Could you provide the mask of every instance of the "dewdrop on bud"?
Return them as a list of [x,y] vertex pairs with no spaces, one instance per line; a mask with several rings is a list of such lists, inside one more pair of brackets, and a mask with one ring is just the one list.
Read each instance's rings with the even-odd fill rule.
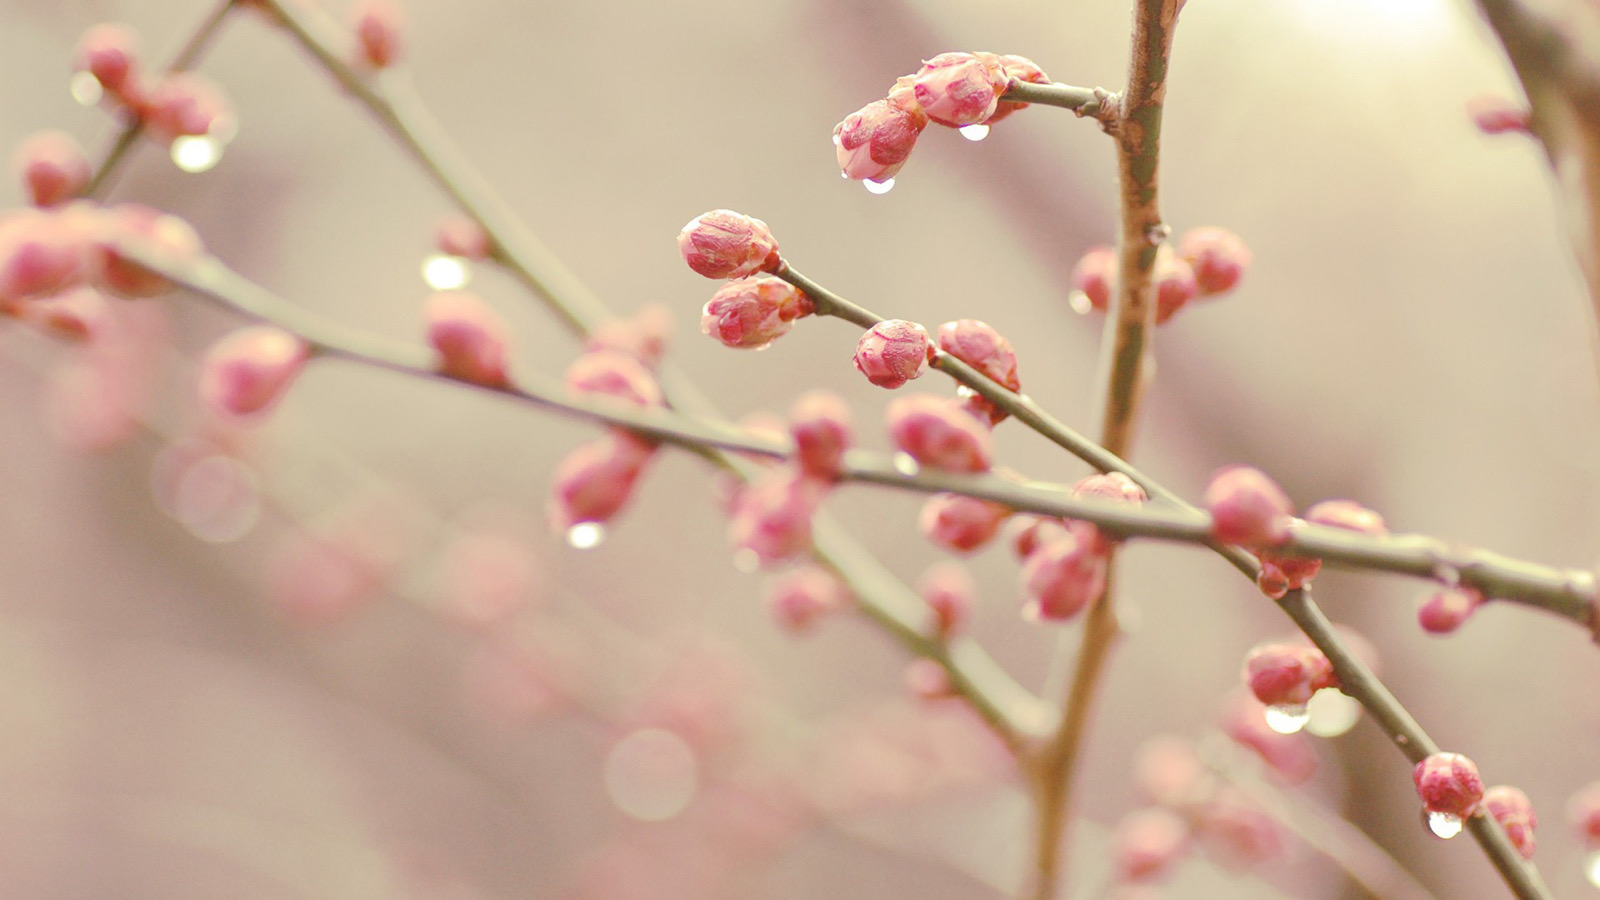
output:
[[913,79],[912,86],[915,98],[931,120],[955,128],[986,122],[996,111],[1000,94],[1006,90],[1009,79],[1002,67],[992,60],[986,61],[971,53],[947,51],[926,61]]
[[[73,88],[75,98],[85,105],[93,105],[102,93],[129,107],[137,107],[142,100],[142,88],[139,82],[139,44],[137,35],[131,27],[116,23],[102,23],[91,28],[81,37],[74,55],[74,71],[91,79],[87,87],[75,77]],[[98,90],[90,90],[91,86],[98,86]]]
[[428,342],[438,354],[437,370],[449,378],[490,387],[506,387],[509,383],[506,367],[508,325],[498,314],[476,295],[458,291],[434,293],[427,300],[424,309]]
[[998,532],[1010,513],[1008,508],[1000,504],[959,494],[937,494],[924,503],[919,519],[919,528],[926,537],[935,544],[957,553],[971,553],[988,543]]
[[[551,525],[557,532],[569,532],[569,541],[580,547],[594,546],[605,533],[599,526],[611,520],[628,502],[638,479],[652,455],[650,446],[625,434],[612,433],[599,440],[581,445],[569,453],[557,466],[552,476]],[[583,526],[588,526],[576,540],[570,532]]]
[[727,346],[738,349],[761,349],[790,330],[793,321],[811,313],[814,309],[810,300],[802,291],[781,279],[765,274],[731,281],[719,288],[702,310],[701,331]]
[[126,247],[161,264],[179,266],[192,262],[203,253],[200,237],[187,222],[176,216],[141,204],[127,203],[106,209],[101,219],[102,229],[98,246],[99,261],[96,276],[100,284],[111,292],[128,297],[142,298],[155,296],[170,290],[173,286],[167,277],[121,254],[119,249]]
[[1027,602],[1024,613],[1027,618],[1051,621],[1064,621],[1075,617],[1100,597],[1105,587],[1107,572],[1106,556],[1098,550],[1092,537],[1086,529],[1080,527],[1040,545],[1027,559],[1020,574]]
[[777,243],[764,221],[729,210],[719,209],[701,214],[685,225],[678,237],[679,251],[692,271],[709,278],[722,279],[744,278],[760,272],[775,272],[781,264]]
[[810,477],[825,481],[836,480],[840,472],[844,455],[853,442],[850,410],[844,401],[835,394],[822,391],[811,391],[799,397],[790,411],[789,432],[795,443],[795,460],[801,471]]
[[1338,686],[1331,663],[1321,651],[1313,647],[1294,644],[1269,644],[1256,647],[1247,656],[1243,670],[1243,679],[1257,699],[1269,708],[1286,707],[1299,710],[1301,714],[1315,692],[1323,688]]
[[820,500],[820,488],[814,481],[780,469],[746,488],[736,500],[729,527],[730,540],[737,550],[752,552],[761,564],[769,565],[796,556],[810,547],[813,518]]
[[1174,254],[1170,248],[1164,245],[1158,251],[1151,279],[1155,282],[1157,307],[1156,324],[1164,324],[1199,294],[1194,270],[1188,262]]
[[1443,635],[1455,632],[1485,601],[1485,596],[1477,589],[1464,584],[1452,587],[1443,587],[1426,596],[1418,611],[1418,621],[1423,630],[1433,635]]
[[1538,818],[1526,793],[1518,788],[1508,785],[1497,785],[1486,790],[1483,795],[1482,806],[1501,826],[1510,841],[1524,859],[1532,859],[1536,849],[1535,831],[1538,824]]
[[1284,781],[1291,784],[1299,784],[1309,780],[1316,772],[1318,765],[1317,755],[1305,737],[1297,733],[1299,728],[1289,733],[1273,724],[1269,707],[1265,707],[1245,692],[1232,693],[1222,716],[1220,727],[1234,742],[1255,752],[1265,764]]
[[403,33],[406,24],[403,9],[396,3],[385,0],[359,0],[351,14],[351,30],[355,39],[355,61],[373,69],[384,69],[396,63],[403,52]]
[[892,319],[879,322],[866,331],[860,339],[853,359],[855,367],[876,386],[893,389],[919,377],[925,372],[933,350],[927,332],[921,325],[903,320]]
[[834,574],[818,566],[806,566],[785,574],[774,581],[767,594],[767,603],[776,622],[791,634],[800,634],[810,629],[817,620],[844,607],[849,602],[849,592]]
[[177,72],[168,75],[154,88],[144,108],[144,123],[157,135],[169,142],[183,136],[213,136],[225,143],[235,126],[229,102],[215,83],[193,72]]
[[942,638],[947,639],[965,631],[971,618],[977,593],[976,583],[965,567],[953,561],[945,561],[932,564],[918,581],[918,591],[932,613],[933,632]]
[[[1016,55],[1000,55],[997,59],[1007,80],[1006,90],[1019,83],[1049,84],[1051,80],[1038,65],[1028,58]],[[999,99],[995,110],[983,124],[991,126],[1017,111],[1026,108],[1029,104],[1019,101]],[[990,54],[978,53],[979,58],[989,58]]]
[[833,133],[838,163],[844,176],[851,179],[884,182],[889,180],[903,167],[929,117],[914,103],[898,102],[892,97],[873,102],[847,117],[836,126]]
[[569,392],[575,396],[597,395],[614,397],[641,407],[655,407],[664,405],[665,400],[660,386],[654,375],[632,356],[614,351],[603,350],[581,354],[568,368],[565,374],[565,384]]
[[1086,314],[1092,310],[1104,312],[1109,307],[1118,277],[1119,264],[1115,248],[1105,245],[1098,245],[1090,248],[1074,266],[1070,275],[1073,291],[1071,303],[1075,312]]
[[213,345],[201,362],[200,395],[206,406],[219,415],[232,418],[248,417],[267,411],[279,401],[302,368],[309,354],[309,348],[302,340],[274,326],[258,325],[236,330]]
[[1453,826],[1459,831],[1461,821],[1476,813],[1484,794],[1484,787],[1475,765],[1470,759],[1459,753],[1442,752],[1429,755],[1415,766],[1413,776],[1417,792],[1429,814],[1439,814],[1439,828],[1435,828],[1435,833]]
[[1252,262],[1252,254],[1239,236],[1224,228],[1212,226],[1193,229],[1181,236],[1177,246],[1177,254],[1191,265],[1194,279],[1200,297],[1210,297],[1230,291],[1237,285]]
[[39,207],[55,206],[75,197],[86,187],[92,176],[90,164],[77,141],[62,131],[44,131],[33,134],[20,143],[13,156],[13,165],[32,205]]
[[954,472],[983,472],[991,468],[992,438],[986,426],[951,400],[925,395],[898,398],[888,406],[887,419],[890,436],[896,448],[910,457],[920,466]]
[[1221,542],[1248,545],[1276,545],[1288,538],[1292,507],[1288,498],[1277,484],[1259,470],[1244,466],[1235,466],[1219,471],[1212,479],[1205,493],[1206,505],[1212,516],[1212,536]]

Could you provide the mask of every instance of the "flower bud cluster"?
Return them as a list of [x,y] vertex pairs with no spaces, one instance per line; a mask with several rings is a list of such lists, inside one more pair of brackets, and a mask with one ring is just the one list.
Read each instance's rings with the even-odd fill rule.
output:
[[74,71],[90,79],[91,93],[78,95],[91,104],[97,95],[124,109],[145,126],[148,132],[169,145],[180,138],[206,136],[221,144],[229,143],[237,131],[237,121],[230,102],[214,82],[191,71],[171,72],[149,81],[141,65],[138,35],[126,25],[105,23],[93,27],[80,38],[74,58]]
[[[557,467],[553,479],[550,519],[553,529],[565,530],[584,523],[607,523],[626,506],[638,481],[657,449],[654,443],[622,428],[614,428],[603,438],[576,447]],[[568,368],[564,379],[568,392],[579,397],[603,397],[646,409],[664,406],[666,400],[654,372],[635,355],[600,344],[581,354]]]
[[[1164,244],[1158,249],[1152,275],[1155,292],[1156,324],[1165,324],[1193,300],[1214,297],[1230,292],[1238,285],[1252,261],[1251,251],[1235,233],[1219,227],[1209,226],[1192,229],[1180,237],[1175,247]],[[1081,313],[1108,310],[1118,282],[1120,264],[1115,247],[1096,245],[1087,250],[1074,266],[1070,276],[1073,308]]]

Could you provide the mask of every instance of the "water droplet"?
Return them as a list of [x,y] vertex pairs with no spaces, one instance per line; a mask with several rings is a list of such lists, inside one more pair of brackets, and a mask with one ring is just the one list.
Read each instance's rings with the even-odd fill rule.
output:
[[958,130],[962,137],[970,141],[976,142],[984,140],[990,133],[990,126],[986,124],[971,124],[973,125],[961,126]]
[[894,468],[902,474],[909,476],[916,476],[920,471],[920,465],[913,457],[908,454],[903,452],[899,452],[894,455],[892,459],[892,464]]
[[196,136],[187,135],[175,138],[170,147],[170,156],[175,165],[186,173],[199,173],[212,169],[222,158],[223,144],[209,135]]
[[832,136],[832,144],[837,147],[842,143],[840,134],[836,132]]
[[1278,704],[1265,707],[1264,720],[1270,729],[1281,734],[1295,734],[1302,730],[1309,720],[1308,706],[1302,704]]
[[569,528],[566,535],[566,540],[571,547],[578,549],[591,549],[602,543],[606,537],[606,530],[603,524],[591,521],[577,523]]
[[876,195],[886,194],[894,187],[895,179],[891,177],[882,181],[864,180],[863,183],[869,193]]
[[1600,887],[1600,849],[1585,857],[1583,861],[1583,868],[1585,876],[1590,883],[1596,887]]
[[617,742],[606,757],[604,779],[608,796],[620,811],[636,819],[649,822],[671,819],[683,811],[693,798],[697,788],[697,763],[692,749],[675,733],[663,729],[647,728],[634,731]]
[[751,549],[745,548],[736,551],[732,558],[734,568],[742,573],[753,574],[759,570],[761,561],[758,553]]
[[469,283],[471,275],[470,267],[465,259],[445,254],[432,254],[423,260],[421,270],[424,281],[433,289],[437,291],[457,290]]
[[257,479],[252,470],[240,461],[226,455],[216,454],[201,459],[186,468],[179,479],[172,497],[172,513],[177,520],[198,539],[210,543],[229,543],[244,537],[259,520],[261,508]]
[[103,96],[103,87],[97,78],[91,73],[87,71],[78,71],[73,74],[69,82],[69,91],[74,100],[83,106],[89,107],[97,104]]
[[1309,719],[1305,727],[1311,734],[1321,737],[1336,737],[1349,731],[1359,720],[1363,711],[1360,703],[1337,689],[1326,688],[1314,694],[1308,706]]
[[1087,294],[1080,290],[1074,290],[1069,294],[1068,303],[1072,311],[1080,315],[1087,315],[1093,310],[1093,306]]
[[1463,830],[1463,820],[1458,816],[1451,813],[1434,811],[1428,811],[1426,817],[1428,828],[1433,834],[1442,839],[1449,839],[1455,837]]

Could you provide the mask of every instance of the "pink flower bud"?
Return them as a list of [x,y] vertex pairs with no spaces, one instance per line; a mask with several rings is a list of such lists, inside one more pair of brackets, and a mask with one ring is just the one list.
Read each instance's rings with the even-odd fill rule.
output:
[[1201,227],[1186,232],[1179,241],[1177,251],[1179,256],[1190,264],[1200,296],[1209,297],[1230,291],[1236,286],[1252,262],[1252,254],[1242,240],[1231,231],[1218,227]]
[[702,332],[717,339],[727,346],[742,349],[761,349],[789,331],[794,319],[810,314],[814,310],[811,301],[805,294],[786,281],[769,275],[758,275],[730,281],[719,289],[703,309],[701,324]]
[[1063,621],[1073,618],[1098,599],[1105,589],[1107,571],[1106,556],[1097,551],[1092,535],[1081,529],[1076,529],[1065,536],[1045,543],[1029,556],[1023,567],[1021,576],[1028,604],[1024,612],[1025,616],[1051,621]]
[[595,395],[611,396],[642,407],[662,406],[665,402],[663,393],[654,375],[633,357],[613,351],[583,353],[569,366],[565,374],[565,383],[569,392],[576,396]]
[[1427,596],[1418,610],[1418,621],[1425,632],[1437,635],[1449,634],[1459,628],[1486,601],[1484,596],[1478,589],[1465,585],[1440,588]]
[[424,308],[428,341],[438,354],[438,371],[448,377],[484,386],[501,388],[509,386],[506,364],[508,326],[502,318],[476,295],[459,291],[433,293],[427,300]]
[[942,324],[938,330],[938,345],[943,351],[977,369],[990,379],[1014,392],[1020,390],[1016,355],[1009,342],[989,325],[981,321],[970,319],[961,319]]
[[764,221],[729,210],[719,209],[700,214],[683,227],[678,238],[680,253],[693,271],[708,278],[725,279],[745,278],[760,272],[776,272],[782,263],[777,243]]
[[992,61],[987,62],[968,52],[946,52],[924,62],[913,82],[914,95],[930,119],[941,124],[956,128],[985,122],[996,112],[999,96],[1007,87],[1009,79],[1002,67]]
[[932,659],[926,658],[917,658],[908,663],[903,676],[904,683],[908,691],[917,698],[928,701],[947,700],[956,697],[958,693],[943,665]]
[[145,125],[167,142],[181,136],[202,136],[214,131],[226,132],[232,129],[233,114],[230,103],[217,85],[204,77],[192,72],[178,72],[167,75],[154,89],[144,107]]
[[789,429],[796,445],[795,462],[807,476],[825,481],[837,480],[844,455],[853,442],[850,411],[844,401],[835,394],[822,391],[811,391],[798,398],[791,410]]
[[91,27],[80,39],[74,56],[74,71],[86,71],[93,75],[107,94],[128,106],[138,106],[143,93],[139,80],[139,44],[137,35],[131,27],[116,23],[104,23]]
[[357,62],[374,69],[388,68],[398,60],[403,50],[403,33],[406,24],[403,9],[391,0],[359,0],[352,12],[352,30],[356,42],[355,53]]
[[1096,473],[1083,478],[1073,486],[1072,493],[1074,497],[1082,499],[1101,499],[1128,503],[1138,507],[1148,500],[1148,496],[1142,487],[1120,472]]
[[1509,839],[1524,859],[1532,859],[1536,846],[1535,830],[1538,824],[1538,818],[1526,793],[1516,787],[1507,785],[1499,785],[1488,788],[1484,793],[1482,803],[1484,808],[1501,826]]
[[562,531],[583,522],[607,522],[623,508],[631,497],[635,485],[652,454],[648,446],[625,435],[613,433],[602,439],[581,445],[569,453],[557,466],[552,477],[552,493],[550,519],[553,528]]
[[976,584],[965,566],[952,561],[934,563],[925,571],[918,583],[918,591],[933,613],[933,632],[942,638],[949,638],[965,631],[972,615],[977,591]]
[[753,551],[761,563],[769,565],[801,554],[811,546],[812,519],[820,502],[820,490],[815,481],[779,469],[742,491],[736,501],[729,528],[730,540],[738,550]]
[[1108,310],[1118,277],[1119,263],[1115,247],[1098,245],[1089,249],[1075,265],[1070,276],[1073,288],[1084,296],[1090,308],[1101,311]]
[[105,296],[92,287],[79,287],[59,294],[23,301],[18,311],[19,318],[44,332],[61,339],[71,341],[85,341],[93,339],[109,322],[110,312]]
[[849,591],[832,572],[817,566],[806,566],[787,573],[774,581],[767,595],[767,602],[774,618],[786,631],[796,634],[809,630],[817,620],[845,606],[849,600]]
[[1427,811],[1451,814],[1464,819],[1473,815],[1478,809],[1484,793],[1484,787],[1475,764],[1467,757],[1459,753],[1442,752],[1431,754],[1414,767],[1414,783]]
[[[1040,84],[1048,84],[1051,80],[1036,63],[1022,56],[1006,54],[998,57],[998,62],[1007,78],[1007,89],[1020,82]],[[1027,108],[1028,104],[1022,102],[1002,99],[997,104],[995,112],[986,120],[985,124],[993,125],[1015,112]],[[982,58],[989,54],[974,54]]]
[[833,131],[838,162],[845,176],[858,180],[883,181],[894,176],[905,164],[919,135],[928,122],[927,115],[915,104],[899,104],[890,99],[875,101],[848,116]]
[[158,263],[177,266],[189,263],[203,254],[203,246],[198,235],[190,225],[179,217],[144,205],[129,203],[109,208],[101,219],[104,227],[97,248],[98,261],[97,279],[108,291],[128,297],[152,297],[171,290],[171,282],[164,276],[122,255],[119,251],[124,247],[150,257]]
[[[1301,589],[1319,572],[1322,564],[1321,559],[1283,554],[1264,548],[1253,551],[1262,564],[1257,577],[1258,588],[1267,596],[1273,599],[1280,599],[1291,590]],[[1291,531],[1297,524],[1302,524],[1302,520],[1290,518]]]
[[1569,798],[1566,810],[1569,823],[1589,848],[1600,847],[1600,780],[1589,784],[1577,791]]
[[1202,800],[1212,789],[1215,779],[1198,754],[1194,742],[1186,738],[1167,735],[1148,739],[1136,751],[1133,768],[1133,778],[1141,793],[1151,803],[1171,808],[1185,808]]
[[1317,690],[1338,685],[1331,664],[1322,652],[1313,647],[1291,644],[1268,644],[1256,647],[1248,654],[1243,671],[1244,681],[1258,700],[1268,706],[1304,706]]
[[1006,527],[1006,535],[1019,561],[1024,561],[1041,546],[1051,541],[1065,536],[1069,533],[1066,524],[1060,519],[1025,514],[1013,515]]
[[1221,729],[1235,742],[1254,751],[1270,769],[1289,784],[1300,784],[1310,780],[1319,766],[1316,754],[1303,733],[1285,734],[1275,731],[1266,723],[1264,706],[1246,693],[1241,692],[1233,695],[1223,714]]
[[925,537],[940,546],[957,553],[970,553],[987,544],[998,532],[1011,511],[1003,505],[959,494],[944,493],[932,497],[924,503],[919,520],[919,527]]
[[303,367],[310,350],[302,340],[276,326],[258,325],[236,330],[211,346],[201,363],[200,394],[202,401],[214,412],[225,417],[246,417],[267,411],[278,402]]
[[53,294],[79,283],[84,279],[91,259],[92,234],[85,229],[83,216],[70,214],[65,210],[44,212],[31,209],[19,209],[0,216],[0,306],[9,306],[25,298]]
[[664,305],[651,303],[645,306],[632,316],[608,320],[600,324],[588,335],[584,347],[585,352],[604,350],[621,352],[633,357],[648,369],[655,371],[663,358],[675,324],[671,313]]
[[1488,95],[1479,95],[1468,99],[1466,106],[1467,112],[1477,128],[1484,134],[1493,135],[1508,133],[1530,133],[1532,114],[1530,110],[1503,97]]
[[891,389],[899,387],[923,374],[932,355],[932,345],[926,331],[921,325],[903,320],[890,319],[879,322],[863,334],[859,341],[854,357],[854,366],[875,385]]
[[891,440],[897,448],[924,466],[948,471],[969,472],[986,472],[991,465],[992,439],[985,426],[953,401],[925,395],[898,398],[889,405],[887,416]]
[[1274,481],[1258,470],[1244,465],[1222,469],[1214,475],[1206,491],[1206,504],[1213,518],[1212,535],[1221,542],[1248,545],[1277,545],[1288,538],[1292,507],[1287,497]]
[[1190,825],[1172,811],[1160,808],[1148,808],[1129,813],[1118,823],[1112,838],[1113,869],[1118,883],[1149,883],[1165,877],[1189,849]]
[[1313,505],[1306,513],[1305,520],[1315,524],[1339,528],[1378,537],[1387,536],[1388,530],[1381,515],[1353,501],[1345,500],[1327,500]]
[[435,236],[435,246],[441,253],[474,261],[486,260],[492,253],[493,247],[490,237],[476,220],[464,214],[456,213],[443,216],[436,225]]
[[1159,249],[1152,275],[1156,288],[1157,311],[1156,324],[1162,324],[1168,321],[1183,307],[1199,294],[1194,270],[1189,263],[1172,252],[1170,248],[1164,245]]
[[88,184],[92,176],[91,167],[78,142],[63,131],[43,131],[31,135],[19,145],[13,157],[13,166],[17,172],[33,205],[39,207],[54,206],[76,197]]

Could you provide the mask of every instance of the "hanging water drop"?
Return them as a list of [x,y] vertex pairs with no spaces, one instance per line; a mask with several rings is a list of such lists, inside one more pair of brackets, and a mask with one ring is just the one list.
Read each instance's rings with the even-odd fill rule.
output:
[[876,195],[886,194],[894,187],[895,179],[891,177],[882,181],[864,180],[863,183],[869,193]]
[[962,137],[970,141],[975,142],[984,140],[990,133],[990,126],[986,124],[973,124],[960,127],[958,130]]
[[1270,729],[1281,734],[1295,734],[1302,730],[1309,720],[1308,707],[1304,704],[1277,704],[1266,707],[1263,718]]
[[1319,737],[1336,737],[1349,731],[1360,719],[1362,708],[1359,702],[1335,688],[1324,688],[1314,694],[1308,706],[1309,720],[1306,725],[1306,730]]
[[566,535],[566,539],[569,545],[576,549],[591,549],[602,543],[606,536],[606,529],[602,523],[589,521],[577,523],[569,528]]
[[213,168],[222,158],[223,144],[209,135],[185,135],[174,139],[170,147],[170,157],[178,168],[187,173],[201,173]]
[[902,452],[894,454],[892,461],[893,467],[902,474],[908,476],[916,476],[920,471],[920,464],[909,454]]
[[1600,888],[1600,849],[1583,858],[1583,869],[1586,879],[1595,887]]
[[837,132],[832,135],[832,144],[837,147],[842,144],[840,133],[839,135]]
[[1074,290],[1069,294],[1068,303],[1072,311],[1080,315],[1086,315],[1092,311],[1093,307],[1089,297],[1086,293],[1080,290]]
[[96,105],[103,97],[103,88],[99,80],[89,71],[79,71],[74,73],[69,81],[69,91],[74,100],[83,106],[88,107]]
[[457,290],[463,287],[470,281],[471,271],[466,259],[441,253],[428,256],[424,259],[421,269],[423,279],[431,288],[437,291]]
[[1463,822],[1462,818],[1452,813],[1435,811],[1427,811],[1427,826],[1433,834],[1442,839],[1450,839],[1459,834],[1463,829]]

